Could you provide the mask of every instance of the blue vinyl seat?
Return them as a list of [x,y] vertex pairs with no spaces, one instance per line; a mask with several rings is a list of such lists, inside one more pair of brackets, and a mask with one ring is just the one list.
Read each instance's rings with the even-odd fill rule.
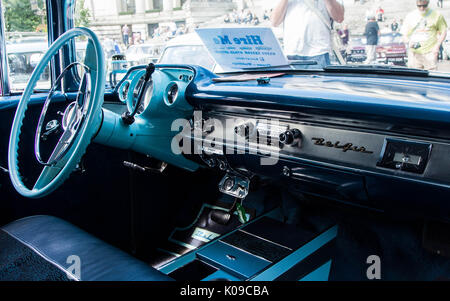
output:
[[105,281],[166,281],[172,279],[143,262],[120,250],[96,238],[73,225],[58,218],[50,216],[41,215],[20,219],[0,228],[0,280],[66,280]]

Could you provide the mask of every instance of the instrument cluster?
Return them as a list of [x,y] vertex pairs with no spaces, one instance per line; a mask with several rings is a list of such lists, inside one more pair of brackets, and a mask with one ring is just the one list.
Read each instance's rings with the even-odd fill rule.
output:
[[[156,68],[148,82],[144,82],[146,73],[145,66],[138,66],[130,70],[122,81],[120,82],[116,91],[121,102],[126,104],[129,112],[136,111],[136,116],[152,114],[152,110],[155,110],[162,105],[165,107],[176,108],[183,110],[190,109],[184,98],[184,92],[187,86],[192,80],[194,76],[194,71],[186,68],[172,67]],[[139,95],[143,93],[142,99],[139,103]]]
[[122,102],[126,103],[129,111],[133,111],[138,101],[139,94],[143,88],[145,88],[144,95],[143,99],[136,111],[137,115],[142,114],[145,110],[150,102],[153,95],[153,80],[150,80],[147,85],[143,87],[144,82],[145,70],[139,70],[130,74],[121,84],[119,88],[119,98]]

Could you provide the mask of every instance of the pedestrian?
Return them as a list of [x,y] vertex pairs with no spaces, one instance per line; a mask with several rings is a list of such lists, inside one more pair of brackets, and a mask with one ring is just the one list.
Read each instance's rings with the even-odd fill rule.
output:
[[366,38],[366,53],[367,57],[365,63],[368,64],[372,64],[376,62],[376,49],[378,42],[378,38],[380,34],[380,30],[377,22],[375,16],[371,15],[369,15],[368,19],[369,19],[367,24],[366,25],[364,34]]
[[391,30],[392,32],[396,32],[398,30],[399,26],[398,22],[396,20],[395,18],[391,24]]
[[[304,68],[321,68],[330,64],[330,56],[329,54],[333,47],[332,42],[332,32],[336,32],[333,28],[333,21],[340,23],[344,21],[344,8],[342,0],[279,0],[278,4],[273,10],[271,16],[271,21],[273,26],[277,26],[284,22],[284,50],[288,58],[292,60],[305,60],[318,62],[316,65],[305,65]],[[339,50],[334,50],[336,55],[340,54]]]
[[377,20],[379,22],[383,22],[384,20],[384,11],[382,7],[381,6],[379,7],[378,8],[376,12]]
[[443,0],[438,0],[437,2],[437,6],[441,8],[443,8]]
[[130,30],[126,23],[122,28],[122,32],[123,42],[126,47],[128,47],[129,43],[129,36]]
[[408,49],[408,67],[429,70],[436,70],[438,58],[439,50],[446,37],[447,29],[447,25],[445,20],[441,13],[436,10],[429,8],[429,0],[416,0],[416,6],[418,7],[408,14],[405,19],[402,28],[403,39]]

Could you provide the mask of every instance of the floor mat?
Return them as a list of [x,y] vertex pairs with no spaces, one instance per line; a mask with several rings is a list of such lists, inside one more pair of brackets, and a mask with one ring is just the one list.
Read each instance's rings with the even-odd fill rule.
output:
[[[176,258],[198,248],[216,238],[233,230],[242,225],[242,217],[239,216],[238,211],[234,210],[226,224],[216,222],[218,219],[212,216],[214,211],[226,213],[234,204],[220,201],[215,201],[210,203],[204,203],[201,208],[197,216],[192,223],[184,227],[175,228],[169,236],[167,241],[164,245],[157,249],[158,253],[150,263],[153,267],[157,268]],[[252,220],[256,215],[256,210],[243,205],[245,212],[245,217],[247,221]]]
[[[311,229],[315,231],[323,231],[330,223],[339,225],[329,280],[334,281],[369,281],[367,274],[371,265],[369,258],[375,255],[379,258],[380,265],[379,267],[381,280],[390,281],[423,281],[450,280],[450,258],[433,253],[424,248],[422,235],[423,231],[423,220],[403,218],[401,216],[384,214],[351,207],[322,206],[315,204],[309,206],[305,205],[299,207],[298,219],[292,220],[292,224],[303,229]],[[444,243],[443,239],[429,238],[434,243]],[[435,244],[429,248],[435,249]],[[442,245],[438,248],[442,250]]]

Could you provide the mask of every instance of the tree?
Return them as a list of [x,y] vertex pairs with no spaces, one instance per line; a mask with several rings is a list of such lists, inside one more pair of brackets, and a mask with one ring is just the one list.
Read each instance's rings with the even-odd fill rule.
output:
[[35,10],[32,9],[32,1],[28,0],[6,0],[3,2],[5,11],[4,18],[5,16],[5,27],[7,32],[34,32],[38,27],[46,24],[45,11],[45,6],[43,0],[38,0],[33,2]]
[[78,26],[89,27],[90,21],[90,16],[91,18],[90,12],[87,8],[86,10],[84,3],[86,2],[83,0],[78,0],[75,9],[75,26],[80,27]]

